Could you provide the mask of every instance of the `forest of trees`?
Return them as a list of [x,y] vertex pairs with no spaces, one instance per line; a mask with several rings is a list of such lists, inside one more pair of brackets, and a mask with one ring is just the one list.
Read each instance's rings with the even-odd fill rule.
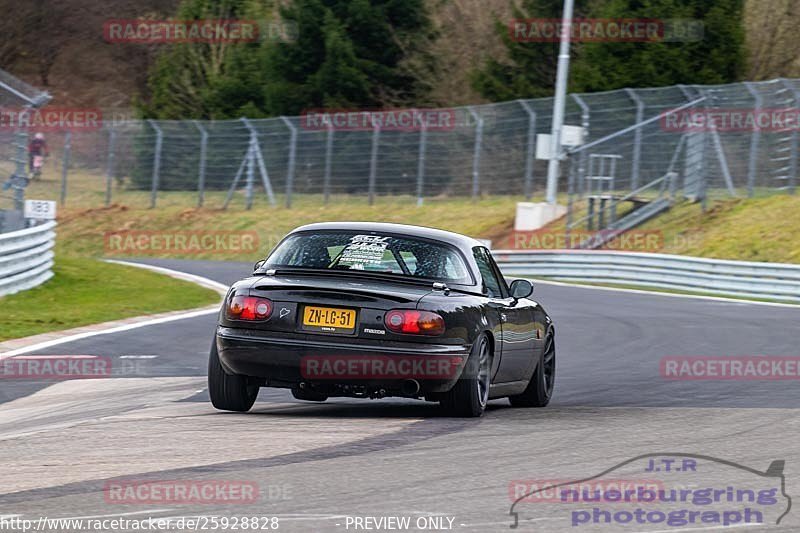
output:
[[[149,74],[147,91],[139,100],[140,113],[151,118],[197,118],[264,117],[299,114],[302,110],[325,107],[346,108],[381,108],[418,105],[426,100],[440,60],[429,52],[439,33],[423,0],[290,0],[279,7],[271,0],[182,0],[176,19],[243,19],[269,21],[293,29],[280,39],[265,38],[253,43],[175,44],[158,55]],[[586,92],[608,90],[629,86],[642,87],[689,83],[724,83],[737,81],[745,74],[746,60],[742,0],[576,0],[576,17],[607,19],[689,19],[702,22],[705,34],[695,42],[574,42],[570,90]],[[506,20],[495,19],[497,38],[504,43],[505,56],[474,65],[468,75],[473,87],[485,100],[496,101],[552,95],[558,43],[512,41]],[[563,0],[521,0],[514,8],[514,18],[560,18]]]
[[[577,92],[605,91],[627,87],[653,87],[677,84],[722,84],[740,80],[745,71],[744,28],[742,22],[744,0],[653,0],[645,2],[640,0],[577,0],[575,18],[596,19],[623,19],[700,22],[702,26],[702,38],[696,40],[653,42],[578,42],[573,45],[570,90]],[[506,21],[497,21],[497,36],[503,39],[508,52],[507,60],[490,60],[472,75],[473,83],[483,96],[492,100],[505,100],[553,95],[558,44],[514,42],[510,37]],[[515,18],[559,18],[563,4],[562,0],[523,0],[521,8],[515,10]]]
[[291,29],[278,38],[265,38],[256,43],[183,44],[174,46],[158,58],[150,77],[151,94],[142,106],[145,116],[161,118],[222,118],[243,116],[258,117],[299,114],[303,109],[327,107],[373,107],[412,105],[427,89],[405,60],[424,55],[424,42],[432,38],[432,27],[422,0],[294,0],[278,10],[270,1],[234,0],[185,0],[179,9],[177,19],[201,18],[263,20]]

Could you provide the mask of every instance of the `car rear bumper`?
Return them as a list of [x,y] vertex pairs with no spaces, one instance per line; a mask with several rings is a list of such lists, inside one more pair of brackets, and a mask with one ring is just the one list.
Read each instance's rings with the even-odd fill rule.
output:
[[[331,396],[420,396],[449,391],[460,378],[467,362],[471,347],[463,345],[399,342],[380,342],[316,335],[286,335],[219,326],[217,330],[217,345],[220,361],[226,372],[265,379],[265,386],[285,388],[303,387]],[[419,385],[419,394],[408,394],[404,386],[408,380],[415,380]]]

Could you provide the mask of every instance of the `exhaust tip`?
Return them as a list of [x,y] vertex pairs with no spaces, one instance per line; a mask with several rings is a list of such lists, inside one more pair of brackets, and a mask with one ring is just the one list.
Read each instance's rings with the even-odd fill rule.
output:
[[417,396],[420,390],[420,385],[418,381],[414,379],[407,379],[402,383],[401,388],[401,393],[405,396]]

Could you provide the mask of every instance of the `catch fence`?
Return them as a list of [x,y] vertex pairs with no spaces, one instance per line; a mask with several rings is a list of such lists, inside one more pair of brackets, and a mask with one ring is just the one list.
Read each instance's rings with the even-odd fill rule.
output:
[[[422,204],[428,198],[463,197],[476,199],[500,195],[537,200],[543,197],[548,162],[536,158],[537,135],[551,131],[552,98],[540,98],[441,110],[453,119],[449,128],[397,127],[350,128],[310,126],[307,117],[210,121],[103,120],[98,128],[47,132],[51,156],[40,182],[31,183],[29,197],[57,200],[66,206],[97,207],[114,203],[143,207],[166,205],[204,206],[213,208],[277,204],[289,206],[301,200],[316,203],[372,201],[386,196]],[[800,104],[800,80],[783,80],[711,86],[678,86],[568,95],[565,123],[586,128],[586,142],[607,139],[591,151],[578,149],[564,169],[559,192],[567,193],[567,172],[578,172],[575,194],[581,196],[606,155],[614,159],[614,195],[622,196],[671,172],[677,172],[680,191],[689,197],[754,196],[795,190],[798,170],[798,123],[754,128],[734,128],[724,125],[688,128],[670,123],[664,114],[690,103],[689,110],[706,117],[727,115],[751,118],[797,115]],[[16,155],[10,138],[0,140],[0,158],[9,166]]]

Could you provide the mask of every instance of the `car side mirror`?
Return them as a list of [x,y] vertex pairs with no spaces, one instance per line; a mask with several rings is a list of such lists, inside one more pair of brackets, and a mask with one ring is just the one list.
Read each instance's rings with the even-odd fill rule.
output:
[[254,269],[253,267],[254,272],[259,270],[265,263],[267,261],[263,260],[261,260],[256,263],[255,262]]
[[522,279],[516,279],[511,283],[510,288],[511,296],[516,299],[526,298],[533,294],[534,288],[532,284],[528,280]]

